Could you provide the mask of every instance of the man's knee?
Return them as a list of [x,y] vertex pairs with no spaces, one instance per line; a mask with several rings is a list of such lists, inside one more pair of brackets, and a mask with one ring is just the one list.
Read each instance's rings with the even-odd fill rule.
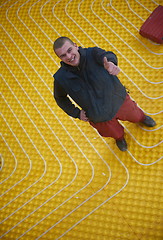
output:
[[122,126],[111,130],[107,129],[104,131],[102,131],[98,130],[99,134],[103,137],[110,137],[116,139],[116,140],[121,139],[124,137],[124,129]]
[[94,124],[92,122],[90,123],[98,132],[102,137],[111,137],[115,139],[119,139],[123,138],[124,133],[124,129],[122,125],[120,125],[118,121],[115,119],[112,120],[107,122],[105,122]]

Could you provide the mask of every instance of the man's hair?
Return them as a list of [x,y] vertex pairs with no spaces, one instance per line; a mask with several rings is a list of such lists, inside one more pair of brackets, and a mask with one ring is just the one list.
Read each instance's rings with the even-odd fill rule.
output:
[[66,41],[68,41],[73,45],[74,44],[72,40],[67,37],[62,36],[62,37],[57,38],[54,42],[53,47],[55,53],[55,50],[62,47]]

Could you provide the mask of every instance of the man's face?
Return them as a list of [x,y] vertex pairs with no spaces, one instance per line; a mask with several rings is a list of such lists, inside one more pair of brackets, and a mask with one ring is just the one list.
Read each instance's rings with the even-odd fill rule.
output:
[[78,66],[80,61],[80,55],[78,51],[78,47],[74,42],[73,46],[69,41],[66,41],[62,47],[55,50],[55,52],[60,59],[65,63],[72,66]]

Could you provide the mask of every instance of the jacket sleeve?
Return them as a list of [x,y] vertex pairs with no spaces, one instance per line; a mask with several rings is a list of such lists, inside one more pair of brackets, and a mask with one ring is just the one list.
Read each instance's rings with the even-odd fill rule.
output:
[[55,80],[54,81],[54,97],[59,107],[70,116],[75,118],[79,118],[80,120],[80,109],[77,107],[72,103],[67,95],[67,94],[62,86]]
[[118,61],[117,57],[114,53],[110,51],[106,51],[100,48],[96,47],[94,47],[92,53],[96,61],[101,65],[103,65],[103,61],[104,57],[107,57],[107,60],[112,62],[116,65],[118,65]]

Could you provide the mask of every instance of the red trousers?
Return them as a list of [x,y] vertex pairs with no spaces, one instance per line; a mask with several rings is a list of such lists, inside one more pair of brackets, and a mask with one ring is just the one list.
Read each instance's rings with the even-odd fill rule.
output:
[[122,125],[120,124],[118,120],[127,121],[135,123],[137,122],[141,122],[145,119],[145,115],[144,113],[137,105],[134,101],[133,102],[128,94],[124,102],[115,116],[112,120],[104,122],[96,123],[94,123],[90,121],[91,126],[92,126],[97,129],[97,130],[101,136],[106,137],[111,137],[117,140],[123,139],[124,135],[124,129]]

